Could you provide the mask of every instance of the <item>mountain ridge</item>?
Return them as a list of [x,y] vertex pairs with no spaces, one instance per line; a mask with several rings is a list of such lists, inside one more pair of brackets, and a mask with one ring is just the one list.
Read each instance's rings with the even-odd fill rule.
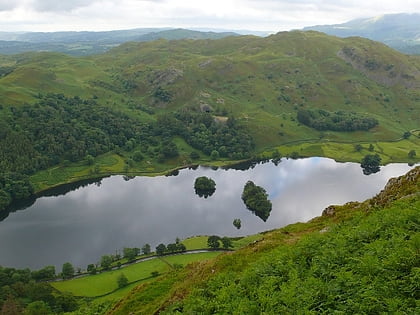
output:
[[323,32],[327,34],[342,37],[359,36],[382,42],[402,52],[410,54],[420,54],[420,13],[402,13],[398,14],[386,14],[381,16],[366,18],[360,18],[339,24],[327,25],[320,25],[304,27],[303,30],[314,30]]

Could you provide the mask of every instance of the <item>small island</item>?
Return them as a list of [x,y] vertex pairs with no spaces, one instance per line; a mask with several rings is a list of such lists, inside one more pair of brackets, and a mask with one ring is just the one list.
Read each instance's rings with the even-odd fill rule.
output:
[[214,193],[216,189],[216,185],[215,181],[210,178],[204,176],[196,178],[194,186],[195,191],[198,196],[206,198],[212,196]]
[[248,181],[245,185],[242,195],[242,199],[245,203],[246,207],[259,217],[265,222],[268,218],[272,209],[272,205],[264,188],[256,185],[252,181]]

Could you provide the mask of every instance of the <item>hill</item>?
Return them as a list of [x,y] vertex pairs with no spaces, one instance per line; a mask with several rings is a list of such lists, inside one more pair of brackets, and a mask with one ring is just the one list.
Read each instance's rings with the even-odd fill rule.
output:
[[184,29],[152,28],[124,30],[113,31],[95,32],[86,31],[76,32],[69,31],[67,32],[35,32],[13,33],[0,32],[0,54],[15,54],[33,51],[58,52],[75,56],[79,56],[97,54],[105,52],[111,48],[128,41],[135,41],[140,42],[161,39],[166,39],[170,40],[179,39],[216,39],[231,36],[237,36],[237,33],[231,32],[196,31]]
[[305,27],[303,30],[314,30],[341,37],[359,36],[382,42],[389,46],[408,54],[420,54],[420,13],[409,14],[402,13],[400,14],[390,14],[369,18],[357,19],[345,23],[332,25],[321,25]]
[[[215,40],[160,40],[140,43],[130,42],[117,47],[102,55],[77,58],[57,53],[29,53],[0,57],[0,122],[2,126],[1,146],[10,149],[0,152],[2,171],[30,175],[36,192],[63,183],[117,173],[144,174],[157,174],[179,167],[202,163],[228,163],[237,160],[286,156],[327,156],[343,161],[359,161],[369,152],[380,154],[383,163],[399,161],[414,163],[419,150],[420,102],[420,58],[404,55],[382,44],[361,38],[342,39],[315,32],[294,31],[276,34],[265,38],[253,36],[236,36]],[[3,182],[18,181],[26,188],[25,178],[7,173]],[[308,125],[301,118],[312,114],[319,117]],[[322,124],[322,117],[328,117],[328,124]],[[23,195],[32,190],[25,188]]]
[[250,314],[307,313],[400,313],[416,314],[419,310],[418,278],[419,256],[420,167],[417,167],[402,177],[390,180],[386,187],[375,197],[362,203],[352,202],[342,206],[329,206],[321,216],[306,223],[299,223],[265,233],[263,239],[232,253],[223,254],[210,261],[192,264],[181,270],[164,275],[152,282],[137,286],[105,314],[196,314],[212,314],[216,313],[231,314],[246,313]]

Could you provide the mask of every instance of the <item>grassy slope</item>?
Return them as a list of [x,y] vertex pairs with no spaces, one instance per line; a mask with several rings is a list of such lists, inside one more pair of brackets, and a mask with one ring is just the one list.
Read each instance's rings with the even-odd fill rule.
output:
[[[218,40],[201,40],[159,41],[144,43],[126,43],[103,55],[75,58],[56,53],[30,53],[0,58],[0,66],[16,67],[14,71],[0,78],[0,94],[3,106],[32,102],[38,93],[52,92],[89,98],[95,96],[100,104],[125,112],[141,120],[153,120],[158,114],[188,106],[198,108],[202,104],[208,104],[218,113],[224,112],[231,113],[244,125],[248,127],[256,142],[256,153],[269,152],[276,147],[284,154],[295,151],[304,156],[322,155],[341,160],[359,161],[362,155],[354,152],[353,143],[377,143],[377,153],[382,154],[383,162],[408,161],[407,152],[412,149],[420,150],[420,137],[411,137],[411,141],[390,142],[401,138],[404,131],[418,129],[420,125],[420,58],[401,54],[381,44],[360,38],[341,39],[314,32],[284,32],[264,38],[249,36],[230,37]],[[299,124],[296,120],[297,109],[306,107],[322,108],[329,111],[346,110],[370,114],[379,120],[380,124],[369,132],[320,132]],[[75,164],[66,169],[61,168],[45,171],[33,177],[38,189],[91,176],[87,167]],[[134,174],[155,174],[184,165],[186,160],[182,157],[161,165],[155,161],[139,163],[130,171]],[[100,175],[124,172],[124,167],[118,157],[106,155],[97,160],[101,164]],[[159,102],[152,94],[159,87],[171,93],[173,99],[168,103]],[[138,104],[154,108],[156,114],[152,115],[136,108]],[[181,140],[177,140],[187,155],[192,149]],[[350,57],[342,53],[345,47],[353,52]],[[203,156],[199,163],[206,163],[210,158]],[[375,64],[373,68],[365,67],[369,62]]]
[[130,283],[140,281],[150,280],[152,272],[156,271],[161,274],[169,272],[171,269],[168,264],[179,264],[184,265],[196,261],[206,260],[207,259],[212,258],[220,254],[219,252],[211,252],[209,253],[188,254],[182,255],[166,256],[161,259],[157,258],[150,260],[134,264],[127,267],[116,270],[105,272],[98,274],[70,280],[55,282],[51,284],[58,290],[64,292],[70,292],[76,296],[91,297],[96,297],[108,294],[117,289],[117,278],[122,273],[125,275]]
[[[322,310],[349,312],[380,312],[386,310],[415,312],[418,308],[418,284],[415,279],[418,266],[420,167],[405,176],[391,181],[382,192],[375,197],[362,203],[350,203],[343,206],[335,206],[333,215],[316,218],[307,223],[298,223],[265,234],[263,239],[238,251],[218,256],[214,261],[194,264],[184,271],[163,277],[154,282],[136,287],[107,314],[150,314],[166,309],[168,313],[209,313],[238,314],[255,306],[268,313],[303,311],[316,313]],[[358,304],[359,299],[368,303]]]

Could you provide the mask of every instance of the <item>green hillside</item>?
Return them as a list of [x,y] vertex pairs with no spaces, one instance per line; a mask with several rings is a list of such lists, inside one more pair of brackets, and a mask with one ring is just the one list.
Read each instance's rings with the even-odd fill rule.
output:
[[394,313],[415,314],[419,312],[419,250],[420,224],[419,220],[420,202],[420,168],[416,167],[405,176],[390,181],[383,191],[373,198],[361,203],[354,202],[341,206],[329,206],[321,216],[306,223],[297,223],[278,230],[265,233],[263,239],[235,252],[223,254],[211,261],[188,265],[186,269],[164,275],[152,282],[138,286],[105,313],[115,314],[298,314],[340,313],[344,314],[367,313],[371,314]]
[[[278,156],[277,150],[283,156],[326,156],[345,161],[360,161],[371,146],[384,163],[400,161],[414,163],[419,159],[409,151],[420,152],[420,58],[401,54],[382,44],[361,38],[340,39],[315,32],[282,32],[265,38],[250,36],[237,36],[214,40],[161,40],[141,43],[129,42],[101,55],[77,58],[57,53],[28,53],[11,56],[0,56],[0,122],[2,126],[1,146],[10,149],[0,152],[2,171],[29,175],[36,192],[67,182],[113,174],[156,174],[192,164],[225,164],[244,159]],[[316,125],[307,124],[298,119],[298,112],[330,117],[327,125],[317,119]],[[25,181],[19,175],[5,174],[0,182]],[[3,205],[19,196],[11,196],[3,184]]]

